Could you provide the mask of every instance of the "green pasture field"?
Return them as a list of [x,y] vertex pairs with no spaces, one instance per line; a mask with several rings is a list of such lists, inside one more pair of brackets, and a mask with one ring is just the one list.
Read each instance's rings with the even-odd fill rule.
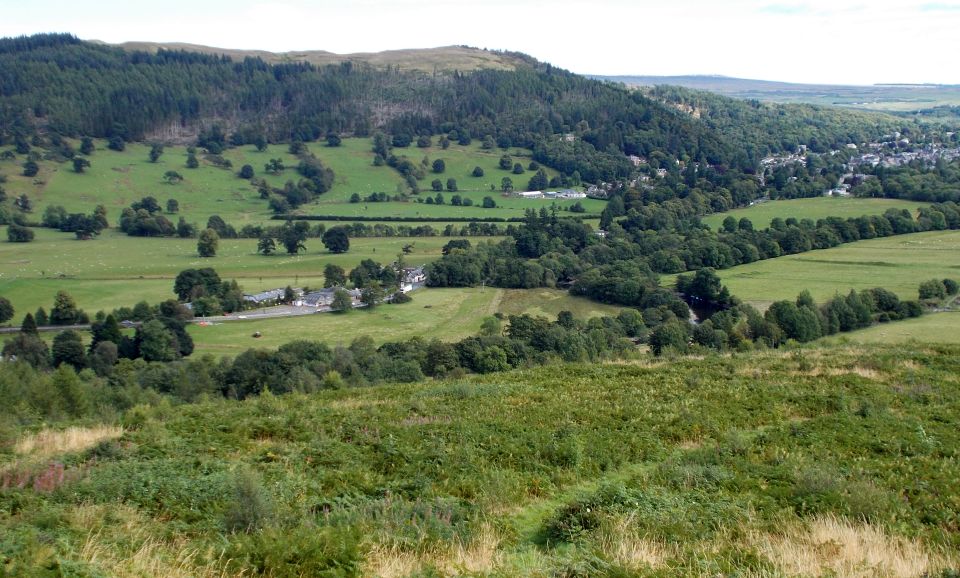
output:
[[[425,339],[458,340],[478,333],[483,319],[498,312],[508,315],[525,313],[555,320],[559,311],[568,310],[579,318],[618,314],[621,308],[597,303],[581,297],[572,296],[566,291],[555,289],[508,290],[488,288],[428,288],[412,292],[413,302],[397,305],[384,304],[372,309],[357,309],[344,314],[324,313],[288,318],[234,321],[202,326],[193,325],[188,329],[196,344],[196,354],[235,355],[251,347],[275,348],[297,339],[307,339],[326,342],[329,346],[348,345],[355,337],[370,336],[377,344],[420,336]],[[253,332],[260,332],[261,338],[252,338]]]
[[917,299],[919,282],[933,278],[960,278],[960,231],[942,231],[911,234],[856,242],[829,249],[814,251],[767,260],[718,271],[719,276],[732,293],[751,303],[764,308],[774,301],[795,298],[800,291],[808,289],[817,301],[826,300],[838,292],[844,294],[852,288],[858,290],[879,286],[893,291],[902,299]]
[[[248,293],[290,285],[319,287],[323,281],[322,271],[325,265],[332,262],[349,270],[368,257],[384,264],[394,261],[405,245],[412,245],[411,253],[405,256],[407,263],[420,265],[440,257],[442,246],[451,239],[446,237],[392,238],[352,238],[350,252],[338,255],[327,252],[320,239],[313,238],[306,240],[307,252],[294,257],[282,252],[267,257],[256,253],[257,239],[221,239],[217,257],[205,259],[196,256],[196,240],[172,238],[149,238],[129,237],[113,229],[106,230],[99,238],[91,241],[77,241],[69,234],[47,229],[35,229],[36,240],[27,244],[0,242],[0,294],[11,300],[17,312],[16,320],[41,306],[49,310],[56,292],[62,288],[75,297],[79,306],[90,312],[132,305],[142,300],[153,303],[173,297],[172,282],[178,273],[186,268],[213,267],[224,279],[235,279]],[[0,234],[5,240],[5,228]]]
[[[180,206],[180,213],[167,216],[174,221],[180,216],[203,226],[211,215],[219,215],[237,228],[245,224],[266,222],[272,216],[267,204],[249,182],[236,176],[243,164],[251,164],[258,178],[265,178],[272,186],[281,187],[288,181],[299,181],[296,158],[288,154],[286,145],[272,145],[262,152],[249,145],[226,150],[222,155],[233,163],[232,169],[217,168],[198,155],[202,165],[196,169],[186,169],[186,148],[182,146],[167,147],[157,163],[148,161],[149,146],[130,142],[123,152],[108,150],[103,141],[97,141],[98,148],[89,158],[91,165],[83,174],[74,173],[71,162],[40,161],[40,173],[32,178],[22,176],[23,155],[11,160],[0,160],[0,173],[8,178],[5,187],[10,195],[27,194],[34,203],[34,215],[37,220],[48,205],[61,205],[71,212],[89,212],[97,203],[106,206],[111,222],[116,223],[123,208],[147,195],[156,197],[164,207],[168,199],[176,199]],[[503,150],[483,151],[478,143],[467,146],[395,149],[395,154],[408,156],[412,161],[443,159],[447,166],[444,174],[434,174],[428,169],[426,177],[420,182],[421,196],[434,196],[429,183],[439,177],[445,185],[448,178],[456,178],[460,195],[473,199],[475,207],[438,206],[415,203],[350,204],[351,194],[357,193],[364,197],[376,191],[394,195],[406,188],[401,177],[392,167],[374,167],[370,138],[343,139],[341,147],[328,147],[318,142],[307,147],[335,172],[334,187],[314,202],[300,208],[298,213],[377,217],[400,216],[444,218],[457,217],[499,218],[522,217],[524,209],[548,207],[554,203],[563,210],[577,201],[528,200],[502,197],[499,189],[502,176],[511,176],[516,190],[524,190],[533,172],[516,175],[496,167]],[[281,158],[287,168],[278,175],[265,174],[264,165],[272,158]],[[580,201],[591,215],[603,210],[603,201],[584,199]],[[520,149],[510,149],[515,161],[528,165],[530,152]],[[185,180],[176,184],[165,183],[162,175],[171,170],[178,172]],[[480,205],[486,195],[494,196],[499,208],[483,209]],[[485,170],[485,177],[469,176],[475,165]],[[447,204],[454,193],[443,191]],[[545,167],[550,178],[558,173]]]
[[780,200],[760,203],[750,207],[709,215],[701,220],[715,231],[720,228],[725,217],[732,216],[738,220],[745,217],[751,220],[756,230],[768,227],[772,219],[779,217],[784,219],[792,217],[799,219],[809,218],[815,220],[831,217],[847,218],[881,214],[891,208],[908,210],[913,214],[919,208],[930,204],[892,199],[881,199],[846,197],[817,197],[804,199]]
[[[202,161],[198,169],[185,168],[186,147],[167,147],[156,164],[148,161],[149,146],[130,142],[122,153],[107,149],[102,142],[98,142],[98,149],[89,158],[91,165],[83,174],[74,173],[71,163],[40,161],[40,173],[34,178],[22,177],[20,165],[24,159],[0,161],[0,172],[8,177],[7,189],[9,194],[27,194],[34,203],[34,213],[38,221],[47,205],[61,205],[71,212],[90,212],[96,204],[102,204],[107,208],[109,221],[116,223],[123,208],[148,195],[157,198],[163,206],[171,197],[179,202],[181,215],[189,221],[204,224],[210,215],[217,214],[236,227],[266,220],[271,214],[266,203],[250,184],[235,174],[245,162],[252,164],[258,176],[265,176],[274,186],[282,186],[287,179],[296,179],[295,171],[288,170],[286,175],[272,176],[263,174],[263,165],[271,158],[282,158],[287,165],[294,165],[295,159],[286,153],[286,147],[275,146],[260,154],[254,147],[228,151],[224,156],[231,159],[235,166],[231,169],[216,168]],[[179,184],[166,184],[162,176],[171,169],[185,177]],[[178,215],[167,215],[175,222]]]
[[833,343],[882,344],[902,344],[912,342],[941,344],[945,343],[954,344],[960,343],[960,313],[954,312],[942,312],[940,313],[928,313],[919,318],[912,319],[890,323],[875,325],[865,329],[845,334],[841,337],[832,337],[824,340]]

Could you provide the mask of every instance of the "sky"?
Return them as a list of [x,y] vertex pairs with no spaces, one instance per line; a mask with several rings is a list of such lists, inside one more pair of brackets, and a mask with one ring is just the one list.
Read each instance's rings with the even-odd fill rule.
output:
[[522,52],[580,74],[619,75],[665,75],[710,74],[777,81],[840,84],[911,83],[960,84],[960,68],[954,63],[960,47],[960,0],[805,0],[656,0],[280,0],[273,2],[254,0],[168,0],[158,3],[139,0],[96,0],[79,4],[72,0],[18,0],[7,3],[0,19],[0,36],[16,36],[44,32],[70,32],[79,37],[115,43],[127,41],[184,42],[227,48],[258,49],[271,51],[320,50],[343,53],[458,45]]

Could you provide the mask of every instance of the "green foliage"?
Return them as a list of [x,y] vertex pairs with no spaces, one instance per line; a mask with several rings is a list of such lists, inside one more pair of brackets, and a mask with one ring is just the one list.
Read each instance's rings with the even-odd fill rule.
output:
[[349,312],[353,306],[351,295],[344,289],[338,287],[334,292],[333,298],[330,306],[332,311],[343,313]]
[[207,228],[200,233],[197,245],[197,252],[200,257],[208,258],[215,256],[219,245],[219,236],[215,230],[210,228]]
[[7,233],[8,241],[11,242],[23,243],[33,241],[35,235],[32,229],[12,223],[7,226]]
[[235,473],[234,485],[232,495],[224,514],[224,525],[229,532],[236,532],[249,533],[261,531],[270,524],[274,515],[272,500],[255,472],[247,469],[242,469]]
[[53,341],[51,350],[52,356],[52,366],[57,367],[62,364],[66,364],[71,366],[78,371],[84,368],[86,364],[85,353],[85,349],[82,338],[79,333],[73,330],[67,330],[57,334]]
[[228,565],[237,572],[252,570],[261,575],[279,578],[297,578],[303,576],[320,576],[333,578],[357,576],[360,570],[361,558],[360,536],[332,529],[320,529],[310,526],[291,528],[271,528],[263,532],[236,537],[231,542],[225,553],[229,560]]
[[348,251],[350,246],[349,238],[345,230],[341,227],[334,227],[327,230],[322,237],[322,241],[327,250],[333,253],[344,253]]
[[[0,296],[0,323],[5,323],[13,318],[15,313],[14,307],[7,298]],[[36,330],[36,326],[32,316],[28,313],[29,318],[31,323],[33,323],[33,329]]]
[[918,292],[920,300],[941,300],[946,298],[948,294],[947,289],[943,281],[939,279],[933,279],[931,280],[925,281],[920,284]]

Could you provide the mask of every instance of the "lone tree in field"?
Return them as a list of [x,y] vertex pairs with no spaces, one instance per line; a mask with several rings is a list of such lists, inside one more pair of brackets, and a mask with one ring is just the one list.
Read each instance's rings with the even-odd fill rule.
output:
[[200,257],[214,257],[217,251],[220,238],[216,231],[210,228],[208,228],[201,232],[198,239],[197,250]]
[[191,169],[195,169],[199,167],[199,161],[194,153],[189,153],[187,159],[186,163],[186,167]]
[[74,157],[73,161],[73,166],[74,172],[79,173],[84,173],[85,169],[91,166],[91,162],[82,157]]
[[441,173],[445,172],[445,162],[441,159],[435,159],[432,164],[432,169],[434,173]]
[[273,237],[269,235],[264,235],[259,239],[257,248],[257,252],[266,255],[270,255],[276,251],[276,245],[275,241]]
[[309,229],[309,224],[304,221],[295,222],[287,221],[280,230],[279,235],[279,240],[286,250],[288,254],[295,254],[306,250],[305,242]]
[[11,223],[8,227],[7,234],[9,242],[13,242],[24,243],[33,241],[34,237],[34,232],[30,228]]
[[349,249],[349,238],[344,228],[340,227],[333,227],[325,232],[322,238],[322,241],[325,247],[332,253],[346,253]]
[[484,171],[481,167],[477,166],[473,169],[473,170],[471,174],[473,177],[483,177],[484,175]]
[[149,159],[151,163],[156,163],[163,154],[163,146],[160,144],[154,144],[151,148],[149,155]]
[[91,155],[95,150],[95,145],[93,139],[89,137],[83,137],[81,141],[80,149],[79,149],[81,153],[87,156]]
[[24,163],[22,175],[28,177],[33,177],[37,175],[39,171],[39,166],[34,160],[29,160]]
[[175,184],[180,182],[184,179],[178,172],[171,170],[165,172],[163,176],[163,180],[168,184]]
[[166,209],[168,213],[175,213],[179,212],[179,202],[175,199],[169,199],[166,204]]
[[49,323],[52,325],[72,325],[76,323],[80,320],[80,314],[75,301],[66,291],[61,290],[55,295],[54,305],[49,316]]
[[250,179],[254,177],[254,170],[252,166],[248,164],[244,164],[239,172],[238,176],[243,179]]

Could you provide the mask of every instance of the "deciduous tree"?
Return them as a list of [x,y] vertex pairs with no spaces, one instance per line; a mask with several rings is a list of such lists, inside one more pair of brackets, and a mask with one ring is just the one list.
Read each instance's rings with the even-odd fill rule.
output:
[[208,228],[201,232],[198,239],[197,250],[200,257],[214,257],[218,249],[219,241],[220,237],[214,229]]
[[322,238],[323,245],[332,253],[346,253],[349,249],[349,238],[345,229],[341,227],[333,227],[325,232]]

